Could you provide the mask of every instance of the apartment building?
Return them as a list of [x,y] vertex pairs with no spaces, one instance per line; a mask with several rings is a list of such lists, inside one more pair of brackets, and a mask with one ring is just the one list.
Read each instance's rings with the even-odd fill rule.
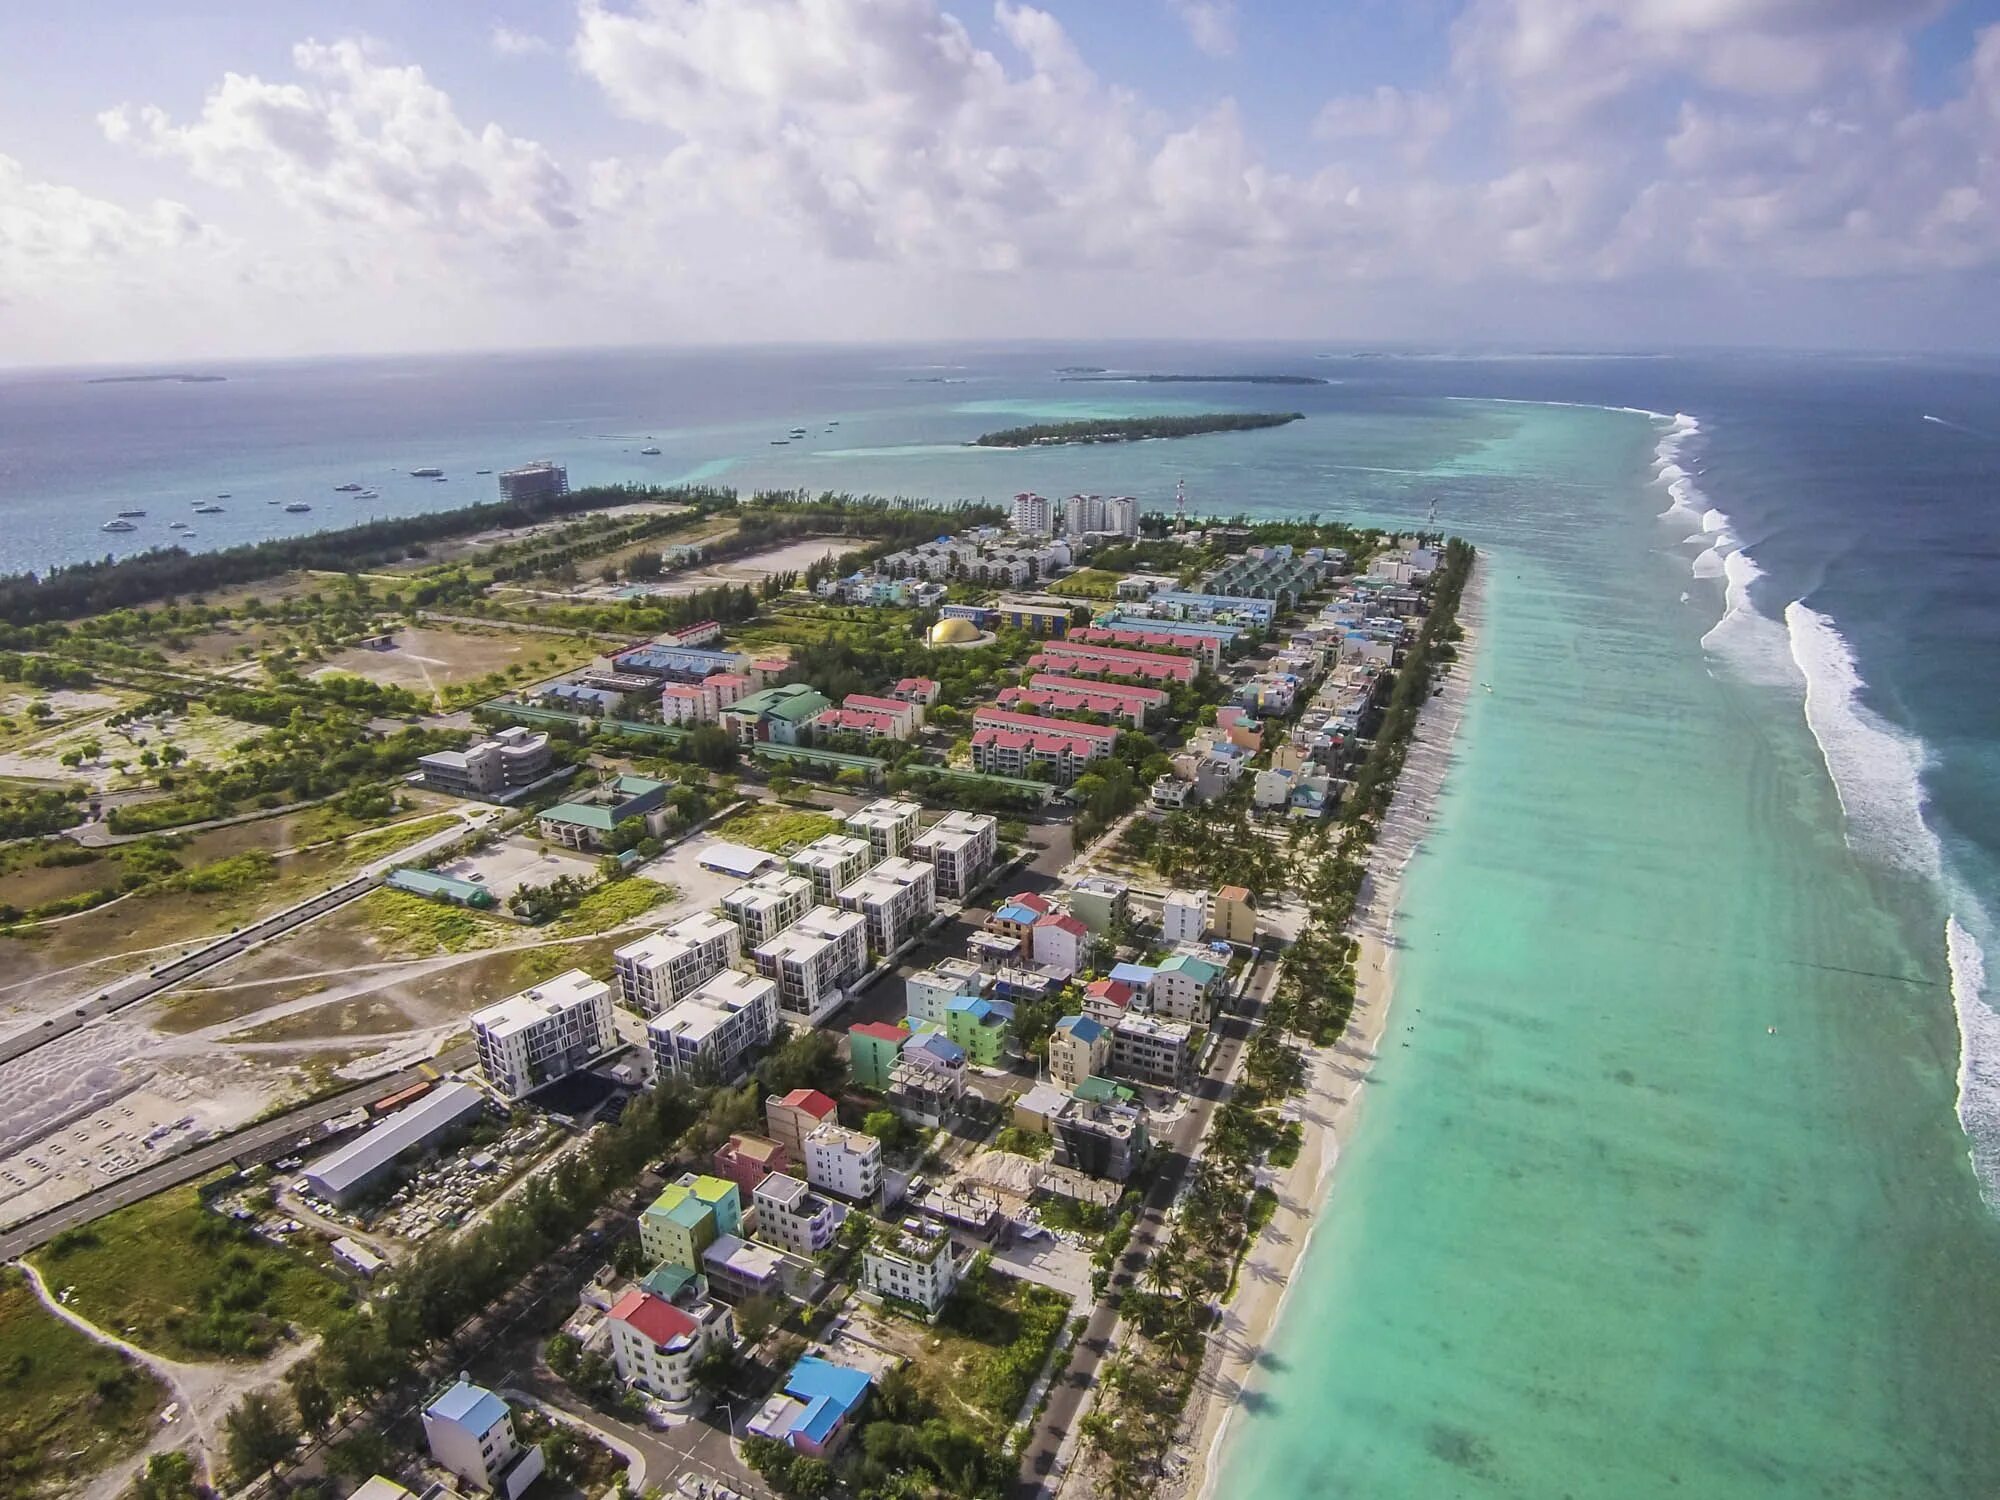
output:
[[846,1207],[813,1190],[808,1182],[789,1176],[775,1174],[766,1178],[752,1193],[756,1237],[770,1245],[802,1257],[811,1257],[830,1247],[847,1215]]
[[1031,672],[1051,672],[1074,678],[1116,677],[1137,679],[1142,682],[1193,683],[1202,663],[1192,655],[1173,655],[1130,649],[1120,646],[1053,640],[1044,642],[1027,664]]
[[926,1032],[910,1039],[891,1068],[885,1097],[888,1107],[901,1117],[934,1129],[959,1112],[967,1089],[966,1051],[938,1032]]
[[996,858],[998,821],[990,815],[954,810],[916,838],[912,846],[912,857],[928,860],[934,868],[936,897],[941,900],[963,901],[980,882]]
[[1171,1019],[1206,1024],[1212,1017],[1216,1001],[1227,987],[1227,965],[1195,953],[1183,951],[1175,953],[1156,967],[1151,988],[1152,1008],[1155,1014]]
[[956,1287],[963,1269],[954,1253],[950,1234],[940,1227],[928,1226],[913,1218],[904,1220],[894,1239],[873,1241],[863,1253],[863,1286],[874,1293],[919,1308],[927,1318],[936,1315]]
[[1168,943],[1199,942],[1206,928],[1208,899],[1205,892],[1176,889],[1167,893],[1162,904],[1162,939]]
[[839,893],[839,904],[843,910],[860,913],[865,918],[868,947],[875,953],[886,957],[920,934],[935,911],[934,870],[930,864],[894,856],[879,863]]
[[1193,1028],[1183,1022],[1164,1020],[1159,1017],[1127,1013],[1109,1024],[1110,1053],[1107,1071],[1110,1075],[1171,1088],[1180,1088],[1192,1076],[1195,1060],[1192,1050]]
[[752,950],[767,943],[797,922],[813,905],[813,883],[805,877],[785,871],[768,870],[723,895],[720,904],[723,913],[737,925],[743,950]]
[[713,1349],[733,1347],[736,1335],[732,1313],[723,1305],[702,1298],[683,1308],[649,1291],[635,1289],[626,1293],[610,1310],[606,1320],[611,1332],[613,1364],[621,1381],[645,1390],[674,1407],[691,1406],[700,1392],[695,1371]]
[[805,1139],[804,1157],[808,1182],[813,1186],[854,1202],[872,1201],[880,1191],[882,1178],[882,1144],[871,1136],[848,1130],[830,1121],[815,1128]]
[[700,911],[614,951],[614,969],[624,1003],[644,1015],[655,1016],[693,993],[711,978],[734,964],[740,954],[740,936],[736,924],[711,911]]
[[777,987],[771,980],[729,969],[719,972],[647,1023],[648,1042],[658,1078],[680,1073],[718,1081],[731,1081],[742,1074],[756,1055],[771,1044],[779,1026]]
[[960,995],[983,996],[992,988],[992,979],[977,964],[962,958],[950,957],[941,960],[930,969],[911,974],[905,980],[905,1013],[912,1019],[944,1024],[950,1001]]
[[794,852],[786,861],[791,872],[810,880],[815,901],[823,905],[835,904],[840,891],[858,879],[877,861],[869,840],[842,834],[829,834]]
[[848,835],[868,840],[874,858],[879,861],[906,855],[920,832],[920,805],[910,801],[883,797],[849,815],[844,821]]
[[617,1043],[610,986],[575,968],[476,1013],[470,1018],[483,1074],[489,1084],[506,1099],[515,1100],[584,1067]]
[[1062,1088],[1073,1091],[1087,1078],[1104,1074],[1110,1065],[1113,1049],[1111,1026],[1089,1016],[1071,1015],[1060,1018],[1048,1040],[1048,1064],[1051,1078]]
[[785,1148],[791,1162],[803,1168],[805,1139],[822,1124],[834,1119],[837,1105],[831,1097],[819,1091],[800,1088],[782,1096],[767,1096],[765,1103],[766,1134]]
[[517,726],[500,730],[490,738],[459,750],[437,751],[419,758],[418,765],[424,784],[431,789],[466,798],[489,799],[529,785],[550,774],[554,762],[547,735]]
[[795,924],[753,952],[759,973],[777,984],[780,1011],[809,1025],[818,1025],[847,1001],[847,987],[867,971],[866,920],[862,914],[817,905]]
[[474,1384],[462,1376],[432,1399],[423,1409],[422,1422],[428,1449],[434,1461],[476,1489],[509,1497],[520,1495],[543,1470],[540,1449],[525,1449],[518,1439],[507,1402],[490,1390]]
[[1072,1096],[1049,1120],[1055,1140],[1054,1163],[1099,1179],[1126,1181],[1145,1154],[1148,1137],[1143,1111],[1114,1101],[1093,1101]]

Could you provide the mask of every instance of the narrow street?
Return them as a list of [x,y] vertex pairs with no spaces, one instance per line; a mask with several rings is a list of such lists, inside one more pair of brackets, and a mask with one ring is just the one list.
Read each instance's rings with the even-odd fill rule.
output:
[[1016,1500],[1031,1500],[1057,1491],[1062,1476],[1055,1469],[1060,1449],[1082,1415],[1086,1398],[1096,1385],[1097,1369],[1109,1355],[1118,1320],[1117,1303],[1167,1229],[1166,1215],[1188,1175],[1211,1118],[1230,1091],[1230,1080],[1255,1025],[1261,1020],[1277,966],[1276,955],[1264,955],[1245,987],[1240,1010],[1220,1014],[1215,1029],[1220,1038],[1209,1065],[1195,1085],[1193,1105],[1156,1145],[1157,1168],[1126,1249],[1114,1269],[1104,1296],[1093,1310],[1067,1373],[1056,1382],[1040,1422],[1024,1450]]

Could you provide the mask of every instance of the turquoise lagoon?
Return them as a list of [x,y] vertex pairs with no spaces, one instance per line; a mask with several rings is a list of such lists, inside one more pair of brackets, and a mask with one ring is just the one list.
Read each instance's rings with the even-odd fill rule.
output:
[[1731,650],[1703,646],[1723,609],[1721,583],[1691,580],[1687,517],[1665,519],[1652,461],[1664,424],[1624,411],[1494,404],[1469,408],[1457,424],[1484,434],[1413,478],[1413,491],[1445,494],[1449,522],[1484,548],[1484,629],[1456,761],[1429,840],[1407,876],[1395,1005],[1356,1132],[1260,1368],[1225,1440],[1216,1493],[1225,1497],[1902,1497],[2000,1494],[2000,1245],[1953,1112],[1958,1048],[1936,891],[1847,846],[1841,810],[1793,690],[1759,653],[1783,649],[1781,628],[1742,618]]

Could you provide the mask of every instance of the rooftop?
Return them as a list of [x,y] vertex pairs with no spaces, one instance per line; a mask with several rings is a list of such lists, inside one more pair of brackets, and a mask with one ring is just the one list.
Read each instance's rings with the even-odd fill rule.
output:
[[794,1090],[783,1097],[782,1102],[786,1106],[804,1111],[822,1120],[833,1114],[837,1107],[836,1102],[823,1092],[801,1088]]
[[510,1414],[507,1404],[496,1394],[461,1377],[455,1384],[437,1396],[424,1410],[425,1416],[458,1424],[474,1432],[483,1434]]
[[609,986],[580,969],[573,969],[472,1014],[472,1023],[501,1038],[541,1023],[573,1007],[609,999]]
[[635,1289],[626,1293],[609,1311],[610,1318],[629,1326],[653,1344],[664,1347],[698,1335],[699,1325],[690,1315],[653,1293]]

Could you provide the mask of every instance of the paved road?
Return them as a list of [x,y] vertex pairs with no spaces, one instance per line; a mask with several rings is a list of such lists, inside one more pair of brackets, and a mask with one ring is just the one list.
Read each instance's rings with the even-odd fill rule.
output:
[[[68,1228],[85,1223],[158,1192],[196,1179],[254,1149],[292,1139],[357,1105],[433,1075],[419,1066],[369,1081],[177,1155],[92,1192],[0,1234],[0,1259],[16,1259]],[[465,1066],[474,1059],[473,1049],[466,1047],[442,1056],[430,1065],[433,1072]]]
[[334,910],[372,889],[382,869],[408,862],[463,836],[469,825],[460,824],[373,863],[348,880],[287,909],[261,919],[183,957],[113,984],[64,1015],[47,1017],[40,1024],[0,1038],[0,1064],[8,1063],[100,1018],[155,997],[175,985]]
[[1266,1002],[1276,959],[1265,955],[1246,987],[1240,1009],[1219,1017],[1215,1028],[1221,1039],[1196,1087],[1194,1103],[1161,1141],[1162,1161],[1145,1199],[1130,1242],[1113,1271],[1104,1296],[1093,1310],[1067,1373],[1056,1381],[1041,1419],[1024,1450],[1016,1500],[1031,1500],[1058,1487],[1060,1476],[1053,1474],[1058,1452],[1080,1416],[1085,1397],[1095,1387],[1097,1368],[1111,1352],[1110,1341],[1118,1320],[1117,1303],[1157,1243],[1166,1237],[1166,1213],[1190,1173],[1196,1149],[1207,1131],[1211,1117],[1228,1093],[1227,1082]]

